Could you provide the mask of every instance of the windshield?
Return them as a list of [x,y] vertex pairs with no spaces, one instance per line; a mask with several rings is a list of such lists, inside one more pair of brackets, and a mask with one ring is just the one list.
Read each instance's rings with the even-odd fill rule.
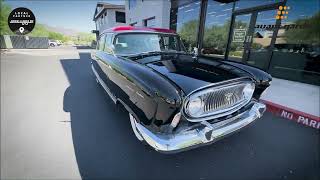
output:
[[164,51],[162,52],[175,51],[183,51],[183,49],[180,45],[179,41],[178,36],[174,35],[162,34],[157,34],[137,33],[133,33],[129,34],[119,34],[115,39],[114,44],[115,50],[114,48],[115,54],[124,55],[129,55],[142,53]]

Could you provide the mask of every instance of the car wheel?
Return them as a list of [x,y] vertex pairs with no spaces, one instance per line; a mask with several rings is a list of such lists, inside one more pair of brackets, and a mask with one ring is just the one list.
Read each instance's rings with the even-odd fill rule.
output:
[[54,47],[55,45],[54,44],[50,44],[50,47]]

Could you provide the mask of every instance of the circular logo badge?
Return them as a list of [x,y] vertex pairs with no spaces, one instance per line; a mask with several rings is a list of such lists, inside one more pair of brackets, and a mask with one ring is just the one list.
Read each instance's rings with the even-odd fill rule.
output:
[[33,29],[35,25],[36,21],[35,17],[31,10],[30,10],[26,8],[20,7],[15,9],[10,13],[10,14],[8,18],[8,25],[12,32],[13,32],[19,35],[24,35],[30,33]]

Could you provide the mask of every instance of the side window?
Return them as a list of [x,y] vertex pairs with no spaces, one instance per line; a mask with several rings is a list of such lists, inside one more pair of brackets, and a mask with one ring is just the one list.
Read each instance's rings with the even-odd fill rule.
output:
[[113,52],[112,48],[112,44],[113,34],[111,33],[107,33],[106,35],[105,46],[104,51],[110,54],[114,53]]
[[101,35],[103,36],[100,36],[99,43],[99,50],[103,51],[104,50],[105,42],[105,35]]

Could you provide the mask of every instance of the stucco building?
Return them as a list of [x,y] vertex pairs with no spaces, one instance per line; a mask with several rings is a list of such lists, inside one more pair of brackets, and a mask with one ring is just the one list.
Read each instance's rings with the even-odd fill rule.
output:
[[94,13],[93,20],[94,21],[96,26],[95,32],[98,34],[98,33],[103,31],[104,30],[115,26],[126,25],[126,19],[125,10],[125,6],[123,5],[118,5],[107,3],[102,2],[98,2]]
[[171,2],[170,0],[125,0],[126,17],[128,25],[137,26],[156,27],[169,28],[169,26]]

